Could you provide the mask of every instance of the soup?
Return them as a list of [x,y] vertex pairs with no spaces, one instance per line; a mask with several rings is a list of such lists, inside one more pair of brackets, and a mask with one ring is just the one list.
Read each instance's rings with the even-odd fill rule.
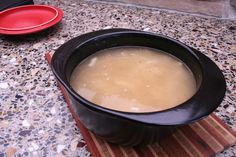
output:
[[176,106],[184,102],[193,96],[196,91],[196,83],[193,74],[184,63],[175,57],[166,53],[153,49],[138,47],[119,47],[102,50],[88,57],[75,68],[70,79],[70,83],[73,89],[82,97],[93,103],[110,109],[127,112],[149,112],[165,110]]

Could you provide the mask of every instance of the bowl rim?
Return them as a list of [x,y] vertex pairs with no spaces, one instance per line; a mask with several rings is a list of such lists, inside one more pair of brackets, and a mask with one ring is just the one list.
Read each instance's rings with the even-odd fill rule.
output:
[[[78,96],[78,97],[86,102],[95,106],[98,106],[104,109],[109,109],[107,110],[115,111],[123,113],[134,114],[141,114],[152,113],[163,112],[177,107],[181,105],[183,105],[188,101],[198,92],[199,88],[197,88],[197,91],[188,99],[183,102],[184,103],[178,104],[178,105],[171,108],[169,108],[162,110],[157,111],[143,112],[135,112],[121,111],[113,109],[107,108],[103,106],[98,105],[84,98],[77,93],[73,88],[68,81],[64,81],[68,84],[70,90],[72,91],[74,96]],[[193,53],[192,49],[178,41],[173,39],[166,36],[160,35],[157,36],[160,37],[167,39],[176,43],[180,45],[187,50],[188,50],[189,54],[195,58],[199,58],[198,57],[195,53]],[[76,49],[80,47],[89,42],[96,40],[102,40],[107,37],[107,34],[102,34],[98,36],[96,36],[86,40],[77,46]],[[109,37],[114,35],[115,37],[118,33],[119,35],[124,34],[128,34],[129,32],[127,31],[125,32],[116,32],[108,35]],[[153,35],[153,33],[149,33],[145,32],[145,35]],[[148,48],[150,47],[139,46],[144,48]],[[200,68],[202,68],[201,64],[199,63],[199,64]],[[177,57],[172,54],[169,55],[171,55],[177,58]],[[144,35],[143,31],[142,33],[141,31],[142,35]],[[163,52],[165,51],[161,50],[159,51]],[[124,46],[120,46],[118,47],[122,47]],[[110,48],[114,48],[116,47],[112,47]],[[154,49],[156,48],[151,48]],[[96,53],[99,51],[95,52]],[[183,60],[182,62],[184,63]],[[108,49],[110,49],[109,47]],[[165,53],[167,53],[166,51]],[[198,59],[198,63],[199,61]],[[133,34],[133,31],[132,32]]]
[[[123,29],[110,29],[106,30],[102,30],[89,33],[80,36],[70,40],[57,49],[52,58],[52,63],[51,61],[52,69],[54,74],[61,84],[65,87],[69,94],[83,105],[89,109],[95,111],[99,113],[106,114],[107,116],[120,118],[137,122],[152,125],[178,125],[187,124],[193,122],[202,118],[208,115],[214,111],[219,105],[223,99],[225,92],[226,85],[224,77],[219,68],[208,58],[204,55],[198,51],[172,38],[157,34],[135,30]],[[65,77],[63,78],[61,70],[62,70],[62,66],[58,64],[58,60],[62,61],[65,58],[59,57],[64,55],[67,48],[66,56],[68,57],[77,49],[90,41],[97,40],[108,37],[113,36],[128,34],[128,33],[145,35],[149,35],[153,37],[160,37],[171,41],[181,46],[189,52],[193,56],[198,60],[201,67],[203,77],[201,84],[199,88],[194,95],[183,103],[171,108],[165,110],[149,112],[140,113],[119,111],[111,109],[101,106],[95,104],[85,99],[75,92]],[[209,75],[208,71],[214,71],[210,73],[210,78],[216,78],[218,79],[217,83],[212,83],[215,85],[208,86],[209,82],[211,85],[211,80],[208,79]],[[209,98],[209,93],[204,96],[204,92],[210,92],[214,95]],[[201,107],[196,109],[196,103],[201,103]],[[70,53],[67,52],[69,47]],[[206,106],[209,102],[211,105]],[[220,93],[219,91],[215,89],[220,89]],[[213,96],[215,95],[219,97]],[[221,88],[214,88],[219,87]]]

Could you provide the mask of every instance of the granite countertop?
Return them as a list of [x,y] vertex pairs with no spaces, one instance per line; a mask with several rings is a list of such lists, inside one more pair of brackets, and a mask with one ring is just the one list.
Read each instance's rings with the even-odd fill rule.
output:
[[[56,6],[60,8],[64,11],[64,16],[61,23],[45,31],[33,35],[14,37],[0,36],[0,139],[0,157],[6,156],[10,157],[14,155],[18,157],[23,156],[50,156],[62,157],[65,156],[90,156],[90,153],[86,151],[86,146],[82,137],[75,123],[59,90],[54,77],[48,64],[44,57],[45,53],[54,51],[66,41],[84,33],[101,29],[121,27],[148,31],[169,36],[200,50],[214,61],[222,70],[225,76],[227,83],[227,91],[225,99],[215,112],[226,124],[236,131],[236,25],[236,21],[225,20],[206,17],[198,17],[190,15],[132,6],[109,4],[87,1],[68,0],[64,1],[58,0],[35,0],[35,4],[46,4]],[[236,156],[236,144],[218,155],[218,157],[231,156]]]

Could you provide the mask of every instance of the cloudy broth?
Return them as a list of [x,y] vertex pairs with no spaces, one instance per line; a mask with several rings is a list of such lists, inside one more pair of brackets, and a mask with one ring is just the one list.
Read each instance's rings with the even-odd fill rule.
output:
[[176,106],[184,102],[193,96],[196,91],[196,83],[193,74],[184,63],[175,57],[166,53],[153,49],[138,47],[119,47],[117,48],[113,48],[100,51],[88,57],[75,68],[70,79],[70,83],[73,89],[81,96],[91,102],[109,109],[128,112],[149,112],[165,110]]

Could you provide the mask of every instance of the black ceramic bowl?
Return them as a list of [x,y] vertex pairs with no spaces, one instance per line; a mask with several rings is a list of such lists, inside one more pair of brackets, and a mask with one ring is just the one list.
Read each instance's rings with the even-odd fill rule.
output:
[[[212,113],[220,104],[224,96],[226,88],[226,84],[223,75],[219,69],[211,60],[201,53],[173,39],[163,36],[145,32],[131,30],[117,29],[110,29],[89,33],[75,38],[62,45],[55,53],[52,59],[52,68],[56,77],[65,88],[67,91],[73,107],[78,117],[85,127],[97,135],[111,142],[126,145],[132,145],[147,144],[155,141],[163,137],[174,130],[178,126],[188,124],[198,120]],[[185,102],[173,108],[162,111],[146,113],[131,113],[112,110],[99,106],[88,101],[76,93],[70,85],[69,81],[72,72],[76,65],[77,65],[87,57],[95,53],[100,50],[119,46],[139,46],[152,48],[161,50],[175,56],[184,62],[191,70],[195,77],[198,90],[195,95]]]

